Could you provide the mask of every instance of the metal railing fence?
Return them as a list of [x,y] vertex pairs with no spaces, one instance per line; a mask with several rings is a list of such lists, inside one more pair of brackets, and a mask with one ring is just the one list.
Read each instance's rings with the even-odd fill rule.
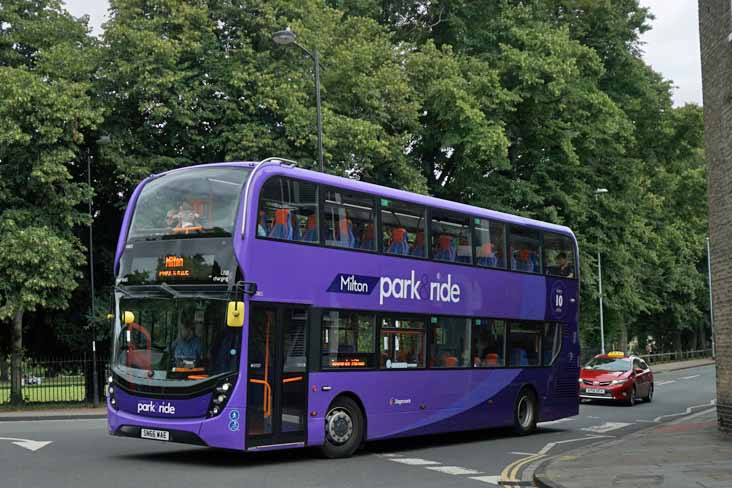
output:
[[[42,358],[24,358],[21,363],[21,393],[25,403],[30,404],[52,403],[93,404],[93,365],[91,356],[83,355],[72,357]],[[97,357],[98,378],[100,395],[102,400],[105,391],[104,382],[108,375],[108,359]],[[11,383],[9,378],[0,378],[0,406],[10,404]],[[11,368],[7,365],[8,373]]]
[[649,354],[639,355],[649,364],[655,364],[665,362],[680,361],[712,357],[712,348],[705,349],[686,351],[672,352],[653,354]]

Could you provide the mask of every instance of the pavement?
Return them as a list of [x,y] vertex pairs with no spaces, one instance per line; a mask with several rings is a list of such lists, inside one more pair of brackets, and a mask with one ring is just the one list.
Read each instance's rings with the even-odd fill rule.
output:
[[638,486],[680,488],[698,487],[703,488],[732,488],[732,435],[720,433],[717,429],[716,408],[710,408],[674,421],[642,430],[625,437],[554,457],[537,469],[534,474],[534,481],[537,486],[545,488],[577,488],[634,487]]

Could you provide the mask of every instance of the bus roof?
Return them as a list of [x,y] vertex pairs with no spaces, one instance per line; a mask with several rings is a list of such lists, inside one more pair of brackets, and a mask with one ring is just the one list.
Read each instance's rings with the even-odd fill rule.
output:
[[213,166],[223,166],[244,167],[253,169],[259,166],[272,168],[276,173],[288,176],[359,192],[367,193],[390,199],[398,200],[472,215],[485,218],[499,220],[507,223],[534,227],[543,230],[551,231],[571,236],[576,241],[574,234],[568,227],[475,206],[460,203],[361,181],[323,173],[302,168],[292,165],[286,160],[270,159],[263,162],[243,161],[211,163],[178,168],[161,173],[157,176],[190,169]]

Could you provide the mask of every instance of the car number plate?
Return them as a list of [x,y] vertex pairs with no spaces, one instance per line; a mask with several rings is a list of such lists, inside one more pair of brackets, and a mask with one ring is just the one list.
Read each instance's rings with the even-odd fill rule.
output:
[[588,393],[599,394],[605,394],[605,389],[593,388],[586,388],[586,392]]
[[157,440],[165,441],[169,441],[169,431],[164,431],[148,429],[141,429],[141,438]]

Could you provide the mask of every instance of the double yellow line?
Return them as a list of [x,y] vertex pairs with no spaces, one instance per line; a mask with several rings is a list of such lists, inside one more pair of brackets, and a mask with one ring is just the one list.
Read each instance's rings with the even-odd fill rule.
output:
[[519,459],[508,465],[502,470],[500,477],[500,485],[506,488],[519,488],[519,485],[513,485],[510,483],[520,483],[521,481],[517,476],[522,467],[534,461],[545,457],[545,454],[536,454]]

